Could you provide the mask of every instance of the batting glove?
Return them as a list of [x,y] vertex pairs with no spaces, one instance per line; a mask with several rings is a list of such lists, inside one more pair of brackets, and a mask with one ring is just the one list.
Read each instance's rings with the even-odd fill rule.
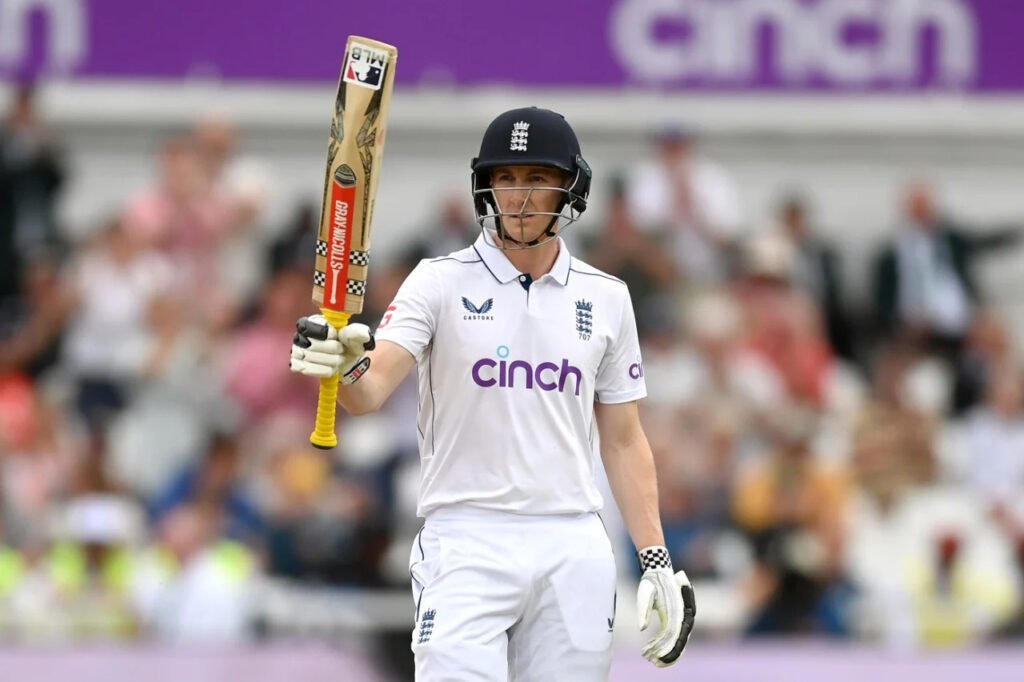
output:
[[652,611],[656,611],[660,621],[660,626],[655,634],[649,639],[642,652],[643,656],[657,667],[666,667],[673,664],[681,655],[693,627],[696,609],[693,589],[684,571],[674,572],[668,550],[662,546],[653,546],[639,550],[638,556],[643,573],[638,589],[637,600],[640,630],[646,630]]
[[293,371],[304,375],[325,378],[340,372],[340,381],[347,385],[359,379],[370,367],[370,358],[364,354],[375,347],[374,339],[367,326],[359,323],[350,324],[339,330],[332,327],[321,314],[300,318],[296,325],[297,332],[293,340],[289,368]]

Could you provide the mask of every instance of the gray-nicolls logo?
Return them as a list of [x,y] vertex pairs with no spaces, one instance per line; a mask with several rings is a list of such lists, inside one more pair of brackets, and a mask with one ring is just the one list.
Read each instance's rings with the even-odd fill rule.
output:
[[511,135],[510,150],[523,152],[527,151],[528,133],[530,124],[526,122],[521,121],[514,123]]

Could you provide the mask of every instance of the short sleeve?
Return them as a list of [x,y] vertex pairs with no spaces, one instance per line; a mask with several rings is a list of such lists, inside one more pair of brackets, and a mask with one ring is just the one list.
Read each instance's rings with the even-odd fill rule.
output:
[[410,273],[382,317],[375,333],[375,339],[389,341],[400,345],[418,359],[430,343],[436,329],[441,298],[440,279],[432,268],[430,261],[424,260]]
[[595,399],[599,402],[607,404],[623,403],[644,398],[647,394],[638,335],[632,303],[627,290],[621,298],[621,311],[618,325],[611,340],[598,370]]

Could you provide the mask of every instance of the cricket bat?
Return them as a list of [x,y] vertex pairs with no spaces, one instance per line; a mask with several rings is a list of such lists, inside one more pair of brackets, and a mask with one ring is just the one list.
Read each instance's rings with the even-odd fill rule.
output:
[[[317,241],[312,299],[330,324],[337,329],[344,327],[352,315],[360,313],[363,308],[369,260],[372,217],[380,174],[386,127],[394,83],[397,49],[385,43],[357,36],[349,36],[338,86],[329,138],[322,208]],[[328,449],[337,446],[335,427],[338,384],[339,377],[321,379],[315,427],[309,441],[318,448]]]

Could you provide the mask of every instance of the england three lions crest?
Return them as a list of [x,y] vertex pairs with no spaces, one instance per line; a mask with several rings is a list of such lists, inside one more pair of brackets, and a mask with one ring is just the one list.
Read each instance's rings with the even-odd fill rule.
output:
[[529,136],[529,130],[530,124],[526,122],[520,121],[513,125],[510,142],[510,151],[515,151],[526,152]]
[[576,328],[580,339],[585,341],[590,339],[593,328],[593,303],[582,299],[575,302],[576,310],[575,314]]

